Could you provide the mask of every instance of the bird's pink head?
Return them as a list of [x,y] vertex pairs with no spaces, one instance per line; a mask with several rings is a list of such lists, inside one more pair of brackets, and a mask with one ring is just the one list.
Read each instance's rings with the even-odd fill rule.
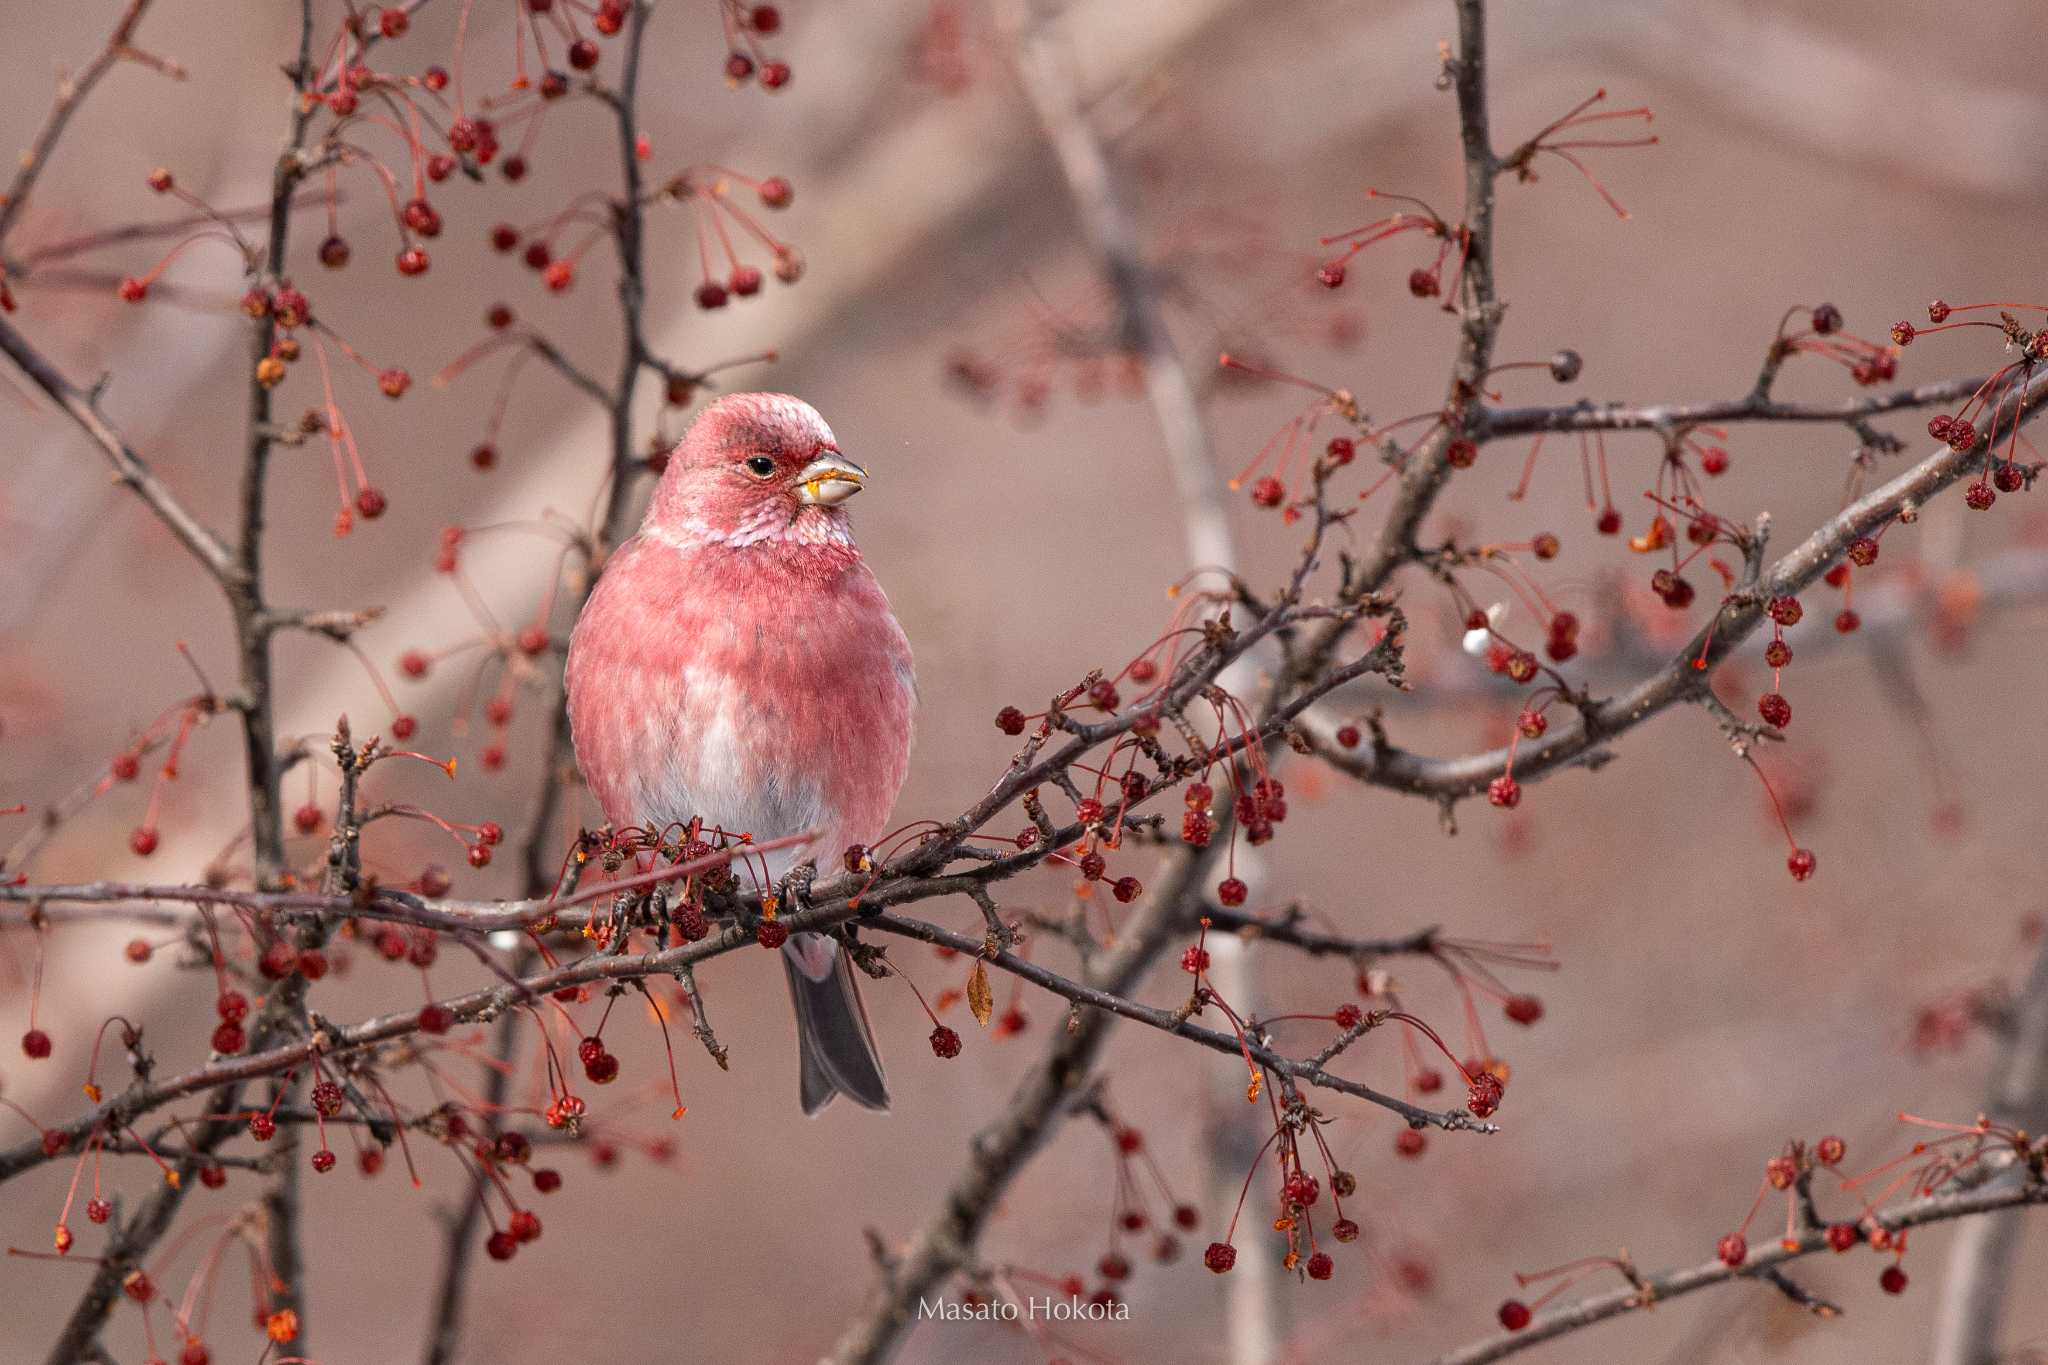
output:
[[744,545],[773,541],[849,542],[842,503],[861,489],[868,472],[841,454],[834,435],[815,409],[798,399],[782,394],[748,393],[722,396],[697,417],[671,456],[649,507],[645,527],[680,542]]

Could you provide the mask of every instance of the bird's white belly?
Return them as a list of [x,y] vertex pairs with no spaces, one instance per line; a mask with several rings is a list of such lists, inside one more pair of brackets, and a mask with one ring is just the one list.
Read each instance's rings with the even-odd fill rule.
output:
[[[642,753],[665,754],[665,760],[636,765],[632,801],[647,823],[657,828],[696,817],[732,835],[745,833],[761,841],[821,828],[830,821],[816,784],[762,761],[763,745],[749,740],[749,732],[777,722],[758,713],[750,703],[747,687],[730,677],[692,669],[681,678],[680,706],[647,706],[640,719]],[[817,851],[795,847],[763,854],[770,877],[777,877]]]

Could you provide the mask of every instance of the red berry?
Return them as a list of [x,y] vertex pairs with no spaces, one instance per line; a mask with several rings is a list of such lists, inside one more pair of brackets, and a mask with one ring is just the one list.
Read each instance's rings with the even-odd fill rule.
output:
[[1783,639],[1774,639],[1766,645],[1763,655],[1765,663],[1774,669],[1783,668],[1792,660],[1793,652]]
[[1815,856],[1810,850],[1796,847],[1788,857],[1787,867],[1795,881],[1805,881],[1814,874],[1817,864]]
[[1997,491],[2011,493],[2019,491],[2023,486],[2025,479],[2024,473],[2017,464],[2007,461],[2000,464],[1992,473],[1991,480]]
[[1782,729],[1788,724],[1792,714],[1789,701],[1779,693],[1771,692],[1762,695],[1759,699],[1758,710],[1763,720],[1773,728]]
[[1790,627],[1797,624],[1803,617],[1803,608],[1795,597],[1775,597],[1768,602],[1766,610],[1771,619],[1781,626]]
[[1349,1217],[1338,1219],[1332,1226],[1331,1230],[1333,1238],[1341,1243],[1348,1243],[1357,1239],[1361,1232],[1360,1225]]
[[935,1025],[929,1037],[930,1045],[935,1055],[942,1059],[952,1059],[960,1054],[962,1047],[960,1035],[956,1031],[945,1025]]
[[379,31],[386,39],[395,39],[406,33],[409,27],[409,15],[405,10],[395,7],[389,7],[382,10],[378,16]]
[[763,920],[758,925],[756,931],[757,942],[764,948],[773,949],[780,948],[787,940],[790,934],[787,926],[778,920]]
[[499,1230],[490,1235],[486,1243],[487,1254],[494,1260],[509,1261],[517,1251],[518,1241],[509,1231]]
[[1622,520],[1620,513],[1610,506],[1602,511],[1596,521],[1596,528],[1600,534],[1607,535],[1616,534],[1621,530]]
[[1483,1119],[1496,1112],[1504,1092],[1504,1086],[1497,1076],[1488,1071],[1481,1071],[1472,1077],[1468,1087],[1468,1108],[1475,1117]]
[[1138,879],[1129,875],[1116,880],[1112,885],[1112,894],[1119,903],[1131,903],[1141,894],[1142,886]]
[[1979,511],[1988,510],[1996,500],[1996,495],[1990,484],[1981,480],[1976,480],[1967,485],[1965,492],[1965,504],[1969,509]]
[[347,265],[351,256],[351,248],[346,239],[338,235],[331,235],[322,241],[318,249],[318,258],[323,266],[332,269],[340,269]]
[[1342,263],[1330,262],[1320,266],[1316,272],[1316,280],[1327,288],[1333,290],[1342,286],[1346,278],[1346,268]]
[[791,68],[787,63],[779,61],[770,61],[762,66],[760,73],[760,80],[763,87],[770,90],[781,89],[788,84],[793,73]]
[[1894,344],[1902,347],[1911,344],[1918,331],[1910,320],[1902,320],[1893,324],[1890,330],[1890,335]]
[[1408,286],[1412,295],[1418,298],[1435,297],[1440,291],[1440,277],[1434,269],[1428,270],[1418,268],[1412,271],[1408,279]]
[[153,853],[158,846],[159,841],[157,829],[144,824],[131,832],[129,843],[131,849],[137,856],[146,857]]
[[396,266],[400,274],[409,277],[421,275],[429,268],[429,257],[425,250],[416,246],[411,246],[400,252],[396,259]]
[[766,34],[777,32],[781,26],[781,16],[777,6],[770,4],[762,4],[754,7],[749,15],[749,22],[756,32]]
[[224,1187],[227,1177],[225,1168],[217,1164],[209,1163],[200,1167],[199,1176],[202,1184],[209,1189],[218,1189]]
[[322,1079],[313,1086],[309,1095],[311,1106],[324,1118],[335,1118],[342,1110],[345,1103],[344,1093],[335,1081]]
[[568,50],[568,60],[572,68],[579,71],[586,71],[595,67],[599,60],[599,50],[596,44],[587,39],[579,39],[571,44]]
[[1711,447],[1703,451],[1701,457],[1701,465],[1703,472],[1709,476],[1718,476],[1726,472],[1730,463],[1728,452],[1724,449],[1717,447]]
[[1497,1313],[1498,1319],[1504,1328],[1510,1332],[1519,1331],[1527,1327],[1532,1317],[1531,1310],[1522,1302],[1512,1299],[1502,1303]]
[[1328,1280],[1333,1276],[1333,1259],[1325,1252],[1316,1252],[1309,1257],[1306,1265],[1307,1277],[1317,1280]]
[[373,520],[382,516],[389,506],[386,497],[379,489],[372,486],[366,486],[359,491],[355,501],[357,511],[367,520]]
[[1907,1286],[1908,1278],[1902,1267],[1895,1263],[1886,1267],[1881,1274],[1879,1283],[1884,1292],[1895,1295],[1903,1292]]
[[254,1139],[260,1142],[267,1142],[275,1136],[277,1126],[274,1117],[267,1113],[258,1113],[251,1116],[248,1122],[248,1131]]
[[754,61],[744,53],[735,51],[729,53],[724,65],[725,74],[730,82],[743,82],[751,76],[754,70]]
[[1740,1233],[1730,1233],[1723,1236],[1717,1244],[1717,1256],[1726,1266],[1739,1267],[1746,1259],[1748,1250],[1745,1238]]
[[1458,438],[1448,445],[1445,452],[1445,460],[1451,467],[1461,469],[1470,468],[1476,461],[1478,450],[1477,445],[1468,439]]
[[1861,1240],[1861,1234],[1855,1225],[1847,1223],[1835,1223],[1828,1226],[1825,1236],[1829,1247],[1838,1254],[1848,1251]]
[[715,281],[706,280],[697,287],[694,295],[695,301],[700,308],[706,310],[715,310],[726,306],[729,300],[727,288]]
[[1410,1157],[1420,1156],[1426,1147],[1426,1136],[1419,1129],[1403,1129],[1397,1136],[1395,1148],[1399,1155]]
[[1527,1026],[1532,1025],[1540,1020],[1544,1012],[1542,1002],[1536,996],[1523,994],[1510,996],[1504,1003],[1503,1012],[1511,1021]]
[[1278,478],[1266,476],[1255,481],[1250,491],[1250,496],[1253,502],[1260,507],[1269,508],[1277,507],[1285,500],[1286,492],[1284,484]]
[[1814,308],[1811,315],[1811,326],[1817,334],[1826,335],[1839,330],[1843,320],[1839,309],[1828,303],[1824,303]]
[[1241,879],[1231,877],[1222,881],[1217,888],[1217,897],[1220,904],[1228,908],[1243,906],[1248,896],[1248,886]]
[[112,1204],[103,1197],[94,1196],[86,1203],[86,1214],[89,1220],[95,1224],[105,1224],[112,1215]]
[[1835,628],[1840,633],[1845,634],[1852,633],[1860,627],[1860,615],[1853,610],[1845,608],[1836,615],[1834,622]]
[[514,1212],[508,1221],[508,1230],[521,1242],[533,1242],[541,1236],[542,1230],[540,1219],[529,1210],[520,1209]]
[[1235,1265],[1236,1253],[1234,1246],[1224,1242],[1212,1242],[1204,1252],[1204,1265],[1213,1272],[1219,1274],[1229,1271]]
[[336,1163],[336,1156],[334,1152],[323,1147],[312,1154],[310,1160],[311,1168],[317,1173],[324,1174],[332,1170]]
[[1519,804],[1521,793],[1519,785],[1511,776],[1504,774],[1490,781],[1488,789],[1488,799],[1493,806],[1504,809],[1512,809]]
[[274,941],[267,946],[259,959],[259,972],[268,980],[282,980],[294,974],[298,964],[298,953],[295,947],[281,940]]
[[447,1033],[455,1022],[452,1010],[445,1006],[437,1003],[428,1005],[421,1010],[419,1017],[419,1024],[422,1031],[429,1034],[438,1035]]

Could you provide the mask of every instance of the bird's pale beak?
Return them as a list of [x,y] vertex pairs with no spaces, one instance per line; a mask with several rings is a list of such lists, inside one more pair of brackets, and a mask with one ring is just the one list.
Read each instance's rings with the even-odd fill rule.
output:
[[867,476],[866,469],[835,452],[828,452],[815,459],[800,471],[797,482],[797,498],[804,503],[814,505],[833,505],[844,501],[860,490]]

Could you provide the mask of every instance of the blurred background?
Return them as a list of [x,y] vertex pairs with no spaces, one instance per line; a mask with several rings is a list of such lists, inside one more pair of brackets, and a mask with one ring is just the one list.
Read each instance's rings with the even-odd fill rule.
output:
[[[2036,561],[2048,525],[2025,496],[1974,517],[1952,496],[1891,537],[1856,605],[1889,627],[1837,645],[1823,623],[1785,678],[1799,720],[1764,760],[1821,872],[1795,886],[1760,788],[1700,711],[1672,712],[1625,739],[1613,765],[1532,785],[1513,817],[1468,804],[1452,837],[1429,805],[1287,768],[1292,817],[1263,859],[1254,907],[1298,901],[1361,936],[1439,924],[1463,938],[1549,944],[1562,971],[1508,976],[1547,1006],[1532,1030],[1484,1015],[1513,1079],[1499,1137],[1434,1136],[1421,1158],[1396,1157],[1391,1115],[1332,1103],[1334,1149],[1359,1174],[1365,1238],[1329,1282],[1274,1285],[1273,1359],[1415,1361],[1489,1331],[1516,1272],[1625,1248],[1647,1269],[1702,1260],[1747,1211],[1764,1161],[1789,1138],[1841,1134],[1857,1167],[1904,1148],[1897,1109],[1968,1123],[1982,1104],[1993,1049],[1969,1024],[1971,998],[2017,973],[2044,896],[2040,728],[2020,682],[2048,665]],[[714,0],[661,0],[649,33],[641,105],[654,168],[713,162],[797,187],[776,227],[809,261],[804,280],[713,314],[692,307],[697,244],[682,210],[651,213],[649,334],[663,353],[694,367],[773,348],[780,358],[721,380],[802,394],[877,477],[855,512],[862,544],[917,649],[924,712],[900,819],[952,816],[986,788],[1011,751],[989,718],[1127,660],[1162,629],[1188,557],[1156,422],[1100,356],[1106,314],[1060,178],[988,14],[965,0],[789,1],[775,46],[795,75],[785,91],[727,90]],[[1567,391],[1536,370],[1501,375],[1505,402],[1710,399],[1744,393],[1783,312],[1830,300],[1869,338],[1930,300],[2030,299],[2048,181],[2039,10],[1990,5],[1517,0],[1492,16],[1495,142],[1505,149],[1603,86],[1613,107],[1652,106],[1661,146],[1591,154],[1625,221],[1562,163],[1501,193],[1502,361],[1580,350],[1586,371]],[[589,1146],[549,1152],[566,1185],[536,1205],[548,1232],[513,1264],[476,1266],[466,1361],[806,1361],[826,1350],[875,1275],[864,1236],[913,1232],[1062,1011],[1027,993],[1021,1035],[992,1041],[952,1006],[967,1053],[938,1063],[909,991],[869,987],[898,1108],[801,1119],[780,968],[744,953],[701,974],[733,1071],[677,1040],[687,1117],[668,1124],[659,1039],[642,1014],[616,1045],[642,1104],[608,1106]],[[1454,218],[1459,184],[1452,98],[1435,87],[1448,3],[1101,0],[1073,5],[1062,31],[1093,121],[1123,167],[1227,478],[1300,406],[1295,391],[1211,378],[1223,347],[1350,391],[1382,421],[1437,405],[1456,324],[1403,282],[1431,253],[1402,237],[1357,258],[1342,291],[1312,286],[1318,239],[1380,217],[1365,188],[1420,195]],[[617,365],[612,269],[600,245],[561,294],[486,240],[493,222],[536,223],[616,175],[608,115],[577,99],[551,111],[520,184],[452,182],[433,195],[448,223],[427,276],[402,281],[382,189],[354,174],[337,212],[356,261],[337,274],[314,263],[323,209],[302,213],[292,260],[325,324],[420,382],[396,405],[350,370],[340,396],[390,513],[336,540],[332,471],[318,442],[279,455],[272,500],[274,601],[387,610],[362,645],[458,781],[379,779],[455,821],[523,813],[547,717],[522,693],[497,771],[460,661],[408,682],[395,660],[473,637],[477,618],[433,563],[439,527],[588,518],[605,464],[602,414],[540,365],[513,381],[493,470],[473,469],[504,367],[486,360],[441,389],[425,379],[484,335],[485,306],[502,299],[596,375]],[[224,684],[234,657],[218,596],[59,413],[0,373],[0,804],[58,800],[195,688],[175,645]],[[79,116],[9,250],[167,214],[143,182],[154,165],[222,209],[261,203],[284,131],[295,7],[157,0],[140,34],[191,78],[119,68]],[[234,261],[216,245],[182,256],[146,309],[117,302],[112,281],[154,265],[158,246],[130,243],[68,261],[91,279],[23,281],[17,325],[82,380],[106,373],[105,407],[197,512],[225,524],[240,463],[247,354]],[[1209,1170],[1202,1113],[1243,1093],[1236,1063],[1127,1028],[1111,1047],[1108,1095],[1203,1221],[1177,1264],[1153,1265],[1137,1240],[1127,1322],[1080,1327],[1053,1349],[1000,1326],[925,1324],[903,1360],[1230,1360],[1232,1300],[1198,1263],[1244,1172]],[[1823,1323],[1762,1288],[1731,1287],[1537,1350],[1531,1360],[1920,1360],[1946,1231],[1915,1233],[1905,1297],[1880,1295],[1871,1253],[1807,1264],[1800,1279],[1849,1308]],[[308,1180],[310,1346],[323,1365],[416,1358],[458,1168],[427,1149],[417,1191],[397,1169]],[[1637,557],[1594,533],[1569,444],[1551,446],[1524,501],[1509,502],[1527,446],[1503,441],[1453,487],[1441,515],[1485,539],[1563,538],[1544,586],[1598,626],[1585,674],[1609,690],[1676,637]],[[211,1022],[204,986],[169,962],[123,963],[124,927],[65,926],[51,940],[43,1007],[55,1064],[0,1063],[0,1092],[49,1123],[72,1115],[92,1028],[115,1009],[145,1024],[160,1056],[195,1059]],[[127,852],[147,792],[123,786],[70,822],[28,869],[36,881],[197,877],[244,825],[236,734],[217,724],[194,737],[147,863]],[[1083,1275],[1109,1246],[1116,1161],[1101,1128],[1072,1122],[1014,1186],[982,1248],[991,1263]],[[1397,743],[1447,755],[1501,742],[1517,701],[1456,649],[1449,600],[1409,582],[1416,694],[1364,687],[1344,707],[1384,705]],[[1716,508],[1773,515],[1782,548],[1838,506],[1855,439],[1842,428],[1736,429]],[[97,51],[117,6],[86,0],[0,10],[0,146],[26,146],[45,115],[54,70]],[[363,735],[391,715],[356,659],[302,638],[281,647],[280,731],[318,737],[345,711]],[[40,1359],[84,1277],[76,1267],[13,1259],[0,1268],[0,1359]],[[555,571],[558,541],[516,530],[477,539],[465,564],[500,621],[528,621]],[[1255,951],[1257,1008],[1325,1012],[1356,994],[1349,970]],[[406,831],[373,838],[371,859],[402,879],[440,861],[466,896],[506,893],[511,870],[467,870],[459,846]],[[55,1162],[0,1193],[0,1238],[42,1249],[71,1171]],[[363,953],[321,1008],[347,1019],[416,1002],[415,975]],[[1249,578],[1268,583],[1296,553],[1299,532],[1237,496],[1230,509]],[[1966,331],[1909,349],[1902,383],[1984,372],[2004,359]],[[379,61],[405,72],[447,59],[458,4],[440,0]],[[484,3],[468,23],[471,70],[500,79],[513,47],[510,4]],[[1660,452],[1646,437],[1607,443],[1617,498],[1633,518]],[[1397,963],[1410,1007],[1455,1033],[1461,1005],[1440,973]],[[237,1281],[218,1294],[215,1360],[256,1359]],[[1806,357],[1786,368],[1785,397],[1852,393],[1841,368]],[[215,1236],[256,1192],[244,1175],[186,1205]],[[1353,1050],[1347,1075],[1396,1089],[1402,1058],[1390,1036]],[[1060,912],[1072,888],[1052,872],[1012,885],[1006,906]],[[32,944],[0,938],[10,1020],[23,1018]],[[960,965],[898,949],[927,994],[961,985]],[[2007,1343],[2048,1335],[2048,1305],[2021,1298]],[[107,1339],[117,1359],[142,1359],[140,1320],[123,1312]],[[432,984],[444,995],[482,979],[445,953]],[[131,1158],[107,1179],[136,1198],[154,1177]],[[179,1293],[204,1232],[159,1277]],[[1185,984],[1164,970],[1142,992],[1171,1005]],[[965,901],[930,909],[963,930],[980,921]],[[317,401],[302,371],[281,410]],[[1240,1230],[1241,1267],[1273,1239]],[[332,800],[296,771],[288,798]]]

